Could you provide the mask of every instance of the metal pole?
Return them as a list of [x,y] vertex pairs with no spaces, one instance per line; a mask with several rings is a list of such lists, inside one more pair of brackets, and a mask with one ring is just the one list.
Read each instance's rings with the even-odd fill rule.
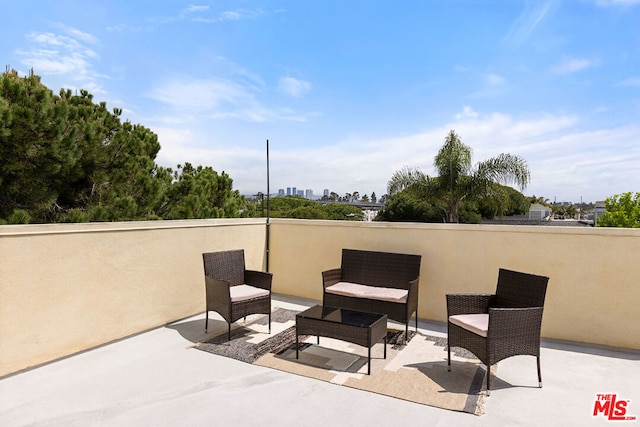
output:
[[269,172],[269,141],[267,138],[266,142],[267,164],[267,210],[266,233],[266,271],[269,272],[269,266],[270,244],[270,195]]

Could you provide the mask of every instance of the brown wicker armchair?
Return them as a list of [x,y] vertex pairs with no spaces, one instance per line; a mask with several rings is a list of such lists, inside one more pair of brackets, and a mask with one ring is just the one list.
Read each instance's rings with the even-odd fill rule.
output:
[[231,324],[238,320],[251,314],[269,314],[269,334],[271,330],[271,292],[272,274],[259,271],[245,270],[244,250],[231,250],[229,251],[203,253],[206,294],[206,311],[205,332],[207,332],[209,311],[214,311],[220,314],[228,324],[228,338],[231,339]]
[[541,324],[548,277],[500,269],[495,295],[481,294],[447,294],[448,334],[448,369],[451,370],[451,347],[461,347],[475,354],[487,368],[486,390],[490,394],[490,370],[492,365],[506,358],[517,355],[529,355],[536,356],[538,373],[539,387],[543,387],[540,368],[540,340]]

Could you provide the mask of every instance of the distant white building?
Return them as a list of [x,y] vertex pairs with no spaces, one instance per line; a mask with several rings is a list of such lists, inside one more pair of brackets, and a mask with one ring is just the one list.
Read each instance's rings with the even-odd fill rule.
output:
[[597,224],[598,219],[602,218],[604,213],[605,211],[606,213],[606,206],[604,201],[598,201],[595,203],[594,212],[594,225]]
[[540,204],[532,204],[529,210],[528,215],[528,220],[542,220],[551,216],[552,212],[551,208]]

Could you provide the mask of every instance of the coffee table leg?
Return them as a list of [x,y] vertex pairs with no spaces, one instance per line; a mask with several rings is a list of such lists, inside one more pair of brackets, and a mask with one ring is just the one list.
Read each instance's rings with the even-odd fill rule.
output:
[[385,334],[384,341],[384,359],[386,359],[387,355],[387,339]]
[[295,344],[296,348],[296,359],[300,358],[299,357],[299,353],[298,334],[297,327],[296,329],[296,340]]
[[370,375],[371,367],[371,347],[369,347],[368,350],[368,375]]

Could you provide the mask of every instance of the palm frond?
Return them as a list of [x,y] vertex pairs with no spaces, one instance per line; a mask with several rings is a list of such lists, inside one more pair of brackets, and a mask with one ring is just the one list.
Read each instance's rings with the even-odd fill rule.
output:
[[522,190],[526,187],[530,180],[530,175],[526,161],[518,156],[504,153],[477,164],[475,175],[476,179],[507,184],[517,184]]
[[387,185],[387,193],[390,195],[396,194],[412,186],[420,185],[428,180],[428,178],[422,171],[417,168],[411,168],[405,165],[393,174]]

